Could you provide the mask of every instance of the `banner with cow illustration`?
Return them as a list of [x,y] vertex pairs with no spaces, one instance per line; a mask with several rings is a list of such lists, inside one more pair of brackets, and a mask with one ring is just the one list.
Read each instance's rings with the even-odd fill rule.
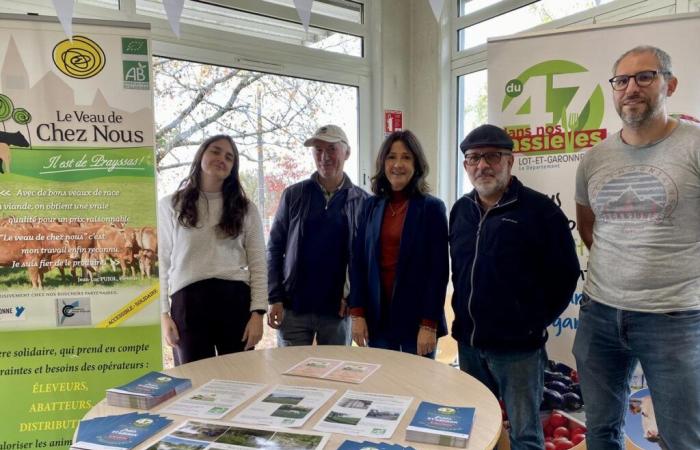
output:
[[[700,15],[692,14],[548,33],[491,40],[488,45],[488,77],[489,119],[491,123],[506,127],[516,143],[513,172],[524,184],[548,195],[560,206],[568,217],[579,255],[582,269],[578,288],[567,309],[549,328],[550,339],[547,350],[551,359],[575,368],[575,363],[571,350],[578,323],[578,310],[588,259],[588,251],[578,235],[575,218],[575,176],[579,161],[587,150],[621,128],[621,122],[612,100],[612,90],[608,80],[612,75],[612,64],[627,50],[640,45],[654,45],[669,53],[673,62],[673,71],[679,80],[679,88],[668,100],[669,114],[689,120],[700,117],[700,88],[695,81],[700,70],[700,61],[685,37],[700,35]],[[548,283],[548,274],[542,272],[540,282]]]
[[149,29],[124,23],[75,21],[71,40],[55,19],[0,15],[0,400],[0,449],[67,448],[80,418],[104,396],[105,389],[161,367],[161,342],[159,325],[155,179]]

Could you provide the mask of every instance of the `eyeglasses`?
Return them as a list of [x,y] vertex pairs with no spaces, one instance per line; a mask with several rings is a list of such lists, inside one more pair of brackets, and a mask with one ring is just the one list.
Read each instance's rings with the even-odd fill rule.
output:
[[488,165],[496,164],[500,162],[503,155],[510,155],[512,152],[489,152],[487,153],[469,153],[465,155],[465,161],[468,166],[474,166],[478,165],[480,160],[483,158]]
[[609,81],[613,89],[618,91],[626,89],[629,83],[630,79],[634,78],[638,87],[647,87],[652,84],[658,75],[670,75],[670,72],[666,71],[661,71],[649,70],[639,72],[633,75],[619,75],[611,78]]

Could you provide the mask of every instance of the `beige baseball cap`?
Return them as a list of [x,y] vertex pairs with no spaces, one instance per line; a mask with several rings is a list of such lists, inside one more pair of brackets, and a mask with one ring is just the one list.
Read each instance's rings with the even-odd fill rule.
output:
[[315,140],[319,140],[330,143],[344,142],[347,145],[349,145],[348,139],[344,131],[339,126],[330,124],[329,125],[325,125],[317,129],[313,136],[308,139],[304,142],[304,147],[309,147],[313,146]]

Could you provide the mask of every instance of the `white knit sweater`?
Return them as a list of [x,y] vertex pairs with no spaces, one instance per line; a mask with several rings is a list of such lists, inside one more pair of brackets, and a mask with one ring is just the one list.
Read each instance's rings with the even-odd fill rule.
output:
[[267,309],[267,273],[265,247],[262,224],[257,207],[250,201],[241,233],[235,239],[229,237],[223,238],[216,228],[221,215],[223,200],[222,193],[206,193],[202,192],[198,201],[198,226],[194,228],[186,228],[178,223],[177,213],[172,206],[173,193],[159,200],[158,216],[159,264],[161,303],[163,313],[170,311],[170,295],[197,281],[214,278],[228,280],[243,281],[251,287],[251,310]]

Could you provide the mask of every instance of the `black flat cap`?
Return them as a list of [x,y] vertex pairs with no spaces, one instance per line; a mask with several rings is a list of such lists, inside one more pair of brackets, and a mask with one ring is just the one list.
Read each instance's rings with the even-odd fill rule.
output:
[[504,129],[490,124],[484,124],[472,130],[460,144],[460,150],[464,153],[473,148],[488,147],[493,147],[506,149],[512,151],[514,146],[513,141]]

